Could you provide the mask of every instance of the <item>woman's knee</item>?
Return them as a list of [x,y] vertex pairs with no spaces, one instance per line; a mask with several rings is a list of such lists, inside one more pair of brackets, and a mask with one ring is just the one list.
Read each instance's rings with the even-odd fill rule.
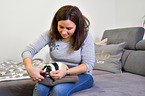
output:
[[83,87],[81,88],[88,89],[86,88],[91,88],[92,87],[94,82],[93,77],[89,74],[83,74],[79,75],[79,77],[80,85],[81,83]]
[[[40,84],[36,84],[35,87],[33,94],[33,96],[44,96],[48,96],[50,89],[50,88],[44,85]],[[36,95],[34,95],[34,94],[35,94]],[[44,94],[45,94],[46,95],[44,95]]]
[[59,85],[54,86],[52,89],[51,93],[55,96],[68,96],[69,94],[67,88],[67,87],[62,84],[57,84]]

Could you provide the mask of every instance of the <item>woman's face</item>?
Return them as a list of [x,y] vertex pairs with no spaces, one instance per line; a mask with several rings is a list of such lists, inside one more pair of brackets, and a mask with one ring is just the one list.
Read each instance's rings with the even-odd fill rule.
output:
[[76,28],[76,24],[70,20],[69,19],[67,20],[62,20],[58,21],[58,28],[57,26],[58,31],[62,37],[64,41],[65,40],[67,42],[71,40],[72,38],[73,33],[74,34]]

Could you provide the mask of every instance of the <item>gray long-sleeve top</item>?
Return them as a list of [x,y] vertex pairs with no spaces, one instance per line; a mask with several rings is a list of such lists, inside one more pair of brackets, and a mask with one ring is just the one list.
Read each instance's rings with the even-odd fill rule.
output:
[[[92,70],[95,62],[95,58],[94,43],[92,36],[90,32],[88,32],[88,34],[82,46],[79,50],[75,51],[69,46],[70,44],[70,42],[65,43],[60,40],[59,41],[55,41],[55,42],[54,46],[49,46],[50,50],[50,55],[53,61],[56,62],[61,62],[71,66],[78,66],[80,64],[86,64],[87,68],[87,72],[85,73],[90,74],[92,74]],[[49,45],[49,31],[46,32],[42,34],[41,35],[36,41],[27,46],[23,52],[22,51],[22,56],[23,60],[26,58],[30,58],[32,59],[35,55],[36,54],[44,47],[47,45]]]

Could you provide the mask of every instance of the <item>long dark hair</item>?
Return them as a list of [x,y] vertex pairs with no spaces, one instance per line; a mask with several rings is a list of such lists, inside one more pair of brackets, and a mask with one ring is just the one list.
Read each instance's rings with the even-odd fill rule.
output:
[[76,29],[73,35],[72,44],[71,42],[72,49],[77,50],[81,47],[87,35],[89,26],[90,24],[89,20],[84,16],[83,15],[79,9],[80,8],[75,7],[77,6],[66,5],[66,6],[61,7],[56,13],[53,19],[51,26],[50,32],[51,36],[54,40],[58,40],[62,39],[62,38],[59,32],[58,31],[57,27],[58,25],[58,21],[63,20],[68,20],[68,19],[75,23],[76,25]]

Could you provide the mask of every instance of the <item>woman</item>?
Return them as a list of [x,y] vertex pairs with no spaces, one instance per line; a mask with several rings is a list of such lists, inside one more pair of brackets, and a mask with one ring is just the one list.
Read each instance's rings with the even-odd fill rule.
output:
[[80,10],[75,6],[73,6],[67,5],[60,8],[56,13],[53,19],[51,26],[50,31],[46,32],[40,36],[38,40],[37,40],[32,44],[30,45],[23,51],[22,56],[24,63],[26,69],[32,80],[36,82],[40,81],[45,78],[39,74],[43,71],[42,70],[38,68],[34,68],[32,65],[32,59],[34,55],[40,51],[44,46],[49,45],[50,51],[50,55],[52,59],[54,62],[58,62],[58,61],[66,64],[69,66],[69,70],[61,69],[62,70],[53,71],[50,75],[54,80],[63,78],[66,74],[78,74],[79,80],[80,81],[74,84],[70,83],[66,83],[58,84],[53,87],[48,87],[44,85],[40,84],[37,83],[34,90],[33,95],[36,96],[48,96],[49,93],[50,95],[51,96],[68,96],[73,93],[82,90],[93,87],[93,79],[91,75],[91,72],[93,68],[95,60],[94,48],[94,44],[93,39],[90,32],[88,31],[89,23],[88,19],[84,16],[82,14]]

